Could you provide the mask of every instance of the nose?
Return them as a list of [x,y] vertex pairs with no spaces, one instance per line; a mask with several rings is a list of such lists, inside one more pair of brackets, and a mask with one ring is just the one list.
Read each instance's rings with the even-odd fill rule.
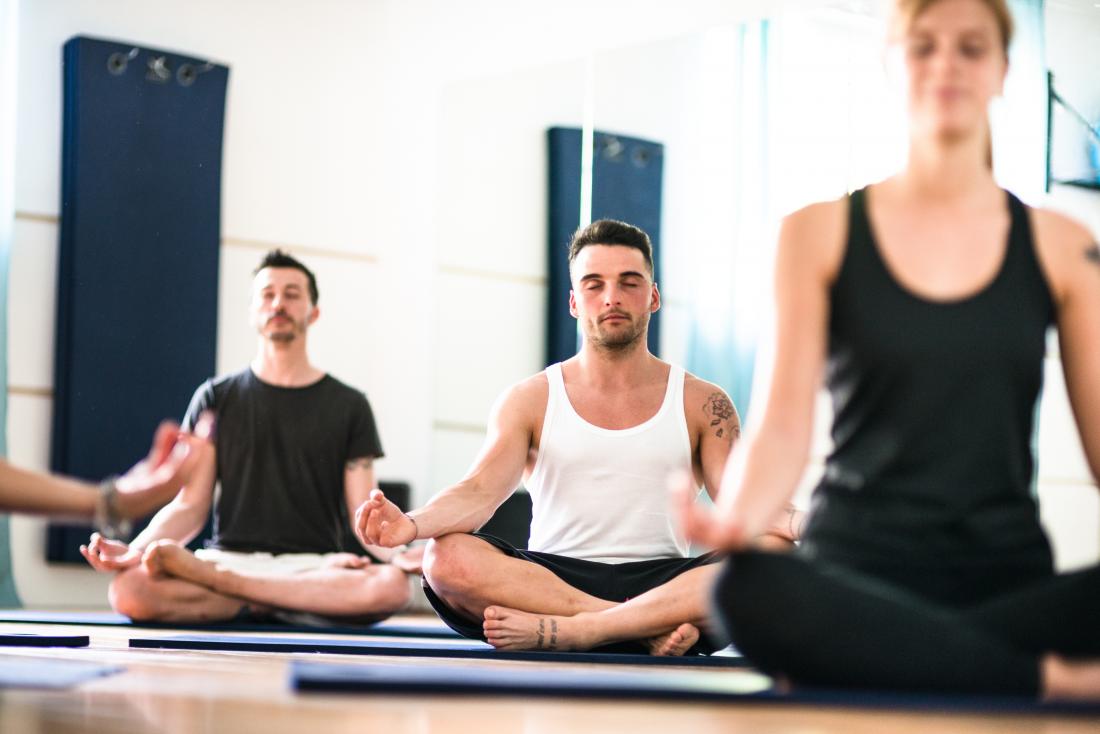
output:
[[614,305],[621,302],[621,290],[617,285],[609,284],[605,291],[605,301],[606,305]]

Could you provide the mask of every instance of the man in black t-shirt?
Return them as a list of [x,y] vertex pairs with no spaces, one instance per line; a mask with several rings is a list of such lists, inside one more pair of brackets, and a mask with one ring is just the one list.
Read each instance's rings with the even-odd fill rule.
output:
[[[135,619],[180,622],[231,620],[247,614],[269,614],[297,621],[317,618],[368,621],[382,618],[405,606],[410,596],[406,573],[420,570],[417,555],[367,547],[365,553],[342,552],[355,537],[349,519],[375,486],[373,461],[384,455],[366,396],[310,365],[306,348],[307,328],[318,319],[316,278],[303,264],[278,250],[265,256],[254,276],[251,314],[259,335],[257,353],[249,368],[206,382],[196,390],[183,424],[190,427],[206,409],[217,413],[215,449],[193,478],[130,545],[95,536],[82,553],[99,570],[117,572],[109,590],[113,608]],[[183,545],[200,531],[213,507],[214,535],[211,546],[191,554]]]

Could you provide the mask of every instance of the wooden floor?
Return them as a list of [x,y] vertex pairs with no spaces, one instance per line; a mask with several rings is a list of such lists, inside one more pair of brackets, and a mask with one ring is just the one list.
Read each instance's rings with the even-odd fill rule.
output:
[[[469,734],[579,732],[614,732],[680,734],[737,733],[772,734],[954,732],[1043,732],[1048,734],[1100,732],[1100,720],[1075,717],[999,715],[955,715],[915,712],[891,712],[787,705],[605,702],[499,697],[393,696],[297,694],[288,687],[288,662],[294,658],[352,664],[380,659],[351,656],[152,650],[131,650],[126,646],[129,636],[174,635],[174,631],[50,625],[0,624],[0,633],[88,634],[91,648],[36,650],[24,648],[0,648],[0,654],[91,661],[125,666],[125,672],[89,682],[67,691],[0,690],[0,733],[5,734],[92,732],[96,734],[158,732],[193,734],[205,732],[260,732],[267,734]],[[457,666],[542,666],[546,663],[471,661],[432,661]],[[415,665],[413,661],[385,658],[386,664]]]

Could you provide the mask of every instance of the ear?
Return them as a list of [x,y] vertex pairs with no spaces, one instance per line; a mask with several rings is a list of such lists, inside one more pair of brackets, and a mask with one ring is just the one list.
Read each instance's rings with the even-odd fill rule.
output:
[[569,293],[569,312],[574,318],[578,318],[575,295],[574,291],[571,289]]
[[651,314],[659,310],[661,303],[661,298],[657,284],[654,282],[652,286],[651,299],[649,310]]
[[307,318],[307,322],[310,326],[317,321],[320,315],[320,311],[319,306],[313,306],[309,316]]

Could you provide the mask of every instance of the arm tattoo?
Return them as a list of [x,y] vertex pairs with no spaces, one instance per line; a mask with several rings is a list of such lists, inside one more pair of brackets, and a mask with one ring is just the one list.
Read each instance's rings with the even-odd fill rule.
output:
[[731,442],[740,436],[740,426],[736,410],[727,396],[722,391],[716,391],[709,396],[703,407],[703,412],[708,418],[710,427],[714,429],[716,437],[725,438]]
[[373,464],[373,457],[359,457],[348,460],[345,467],[349,470],[353,470],[361,468],[364,469],[370,469]]
[[1100,245],[1093,243],[1086,248],[1084,254],[1085,259],[1090,263],[1096,266],[1100,267]]

